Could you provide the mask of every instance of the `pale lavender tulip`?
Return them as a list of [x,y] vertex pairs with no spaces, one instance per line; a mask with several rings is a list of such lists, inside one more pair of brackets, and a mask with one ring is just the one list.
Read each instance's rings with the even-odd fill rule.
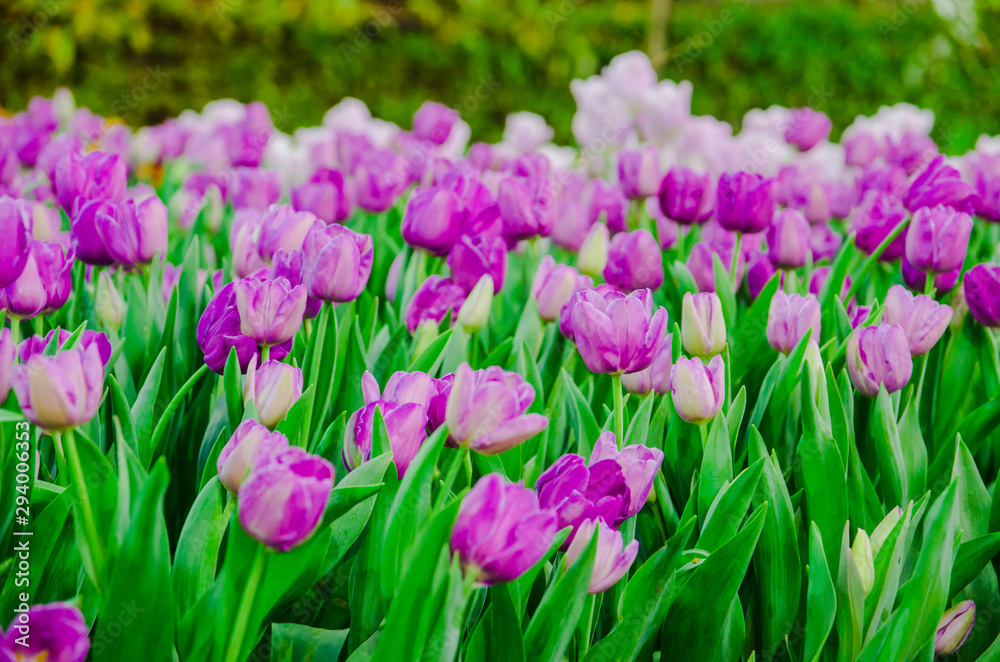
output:
[[248,207],[263,210],[278,202],[281,196],[281,185],[278,172],[274,171],[248,167],[239,167],[232,172],[227,189],[227,194],[234,207],[238,209]]
[[622,375],[622,384],[627,392],[637,395],[646,395],[653,392],[663,396],[670,391],[670,376],[672,365],[672,334],[668,334],[659,352],[654,358],[650,366],[640,371],[632,373],[626,373]]
[[236,283],[236,302],[241,324],[240,329],[242,334],[251,338],[259,345],[266,346],[279,345],[291,339],[302,325],[306,302],[306,288],[302,285],[292,287],[287,279],[263,280],[251,276]]
[[534,388],[516,373],[506,372],[496,365],[482,370],[474,371],[466,362],[457,368],[447,405],[446,418],[451,439],[460,446],[467,446],[480,454],[495,455],[514,447],[544,430],[549,422],[546,416],[526,413],[535,397]]
[[883,324],[899,324],[906,334],[911,355],[915,357],[925,354],[934,346],[948,328],[953,316],[953,311],[950,306],[938,303],[932,297],[925,295],[915,296],[900,285],[893,285],[886,294],[883,318]]
[[303,281],[307,288],[309,296],[325,301],[346,302],[356,299],[364,290],[370,278],[374,255],[372,236],[358,233],[341,225],[334,224],[320,228],[315,228],[306,236],[303,248],[304,257],[303,272]]
[[976,617],[977,610],[973,600],[966,600],[958,603],[944,613],[939,621],[938,627],[935,635],[934,654],[941,656],[949,656],[955,653],[965,642],[972,630]]
[[727,329],[720,298],[715,292],[698,294],[686,293],[682,300],[682,312],[681,329],[683,345],[687,353],[707,359],[722,352],[727,343]]
[[13,387],[23,414],[34,424],[51,433],[66,431],[88,422],[95,415],[103,394],[104,368],[97,344],[88,347],[62,351],[50,356],[35,353],[25,364],[14,366]]
[[588,368],[594,372],[611,374],[640,371],[648,367],[657,355],[664,341],[667,322],[667,310],[661,306],[653,313],[651,292],[646,288],[626,295],[616,291],[609,292],[602,296],[593,290],[584,290],[584,297],[573,306],[571,323],[577,348]]
[[639,541],[634,539],[625,546],[623,535],[620,531],[613,530],[603,519],[588,519],[580,525],[576,535],[566,552],[567,567],[572,566],[586,549],[593,537],[597,535],[597,548],[588,593],[597,594],[609,589],[627,574],[638,553]]
[[630,444],[619,450],[614,433],[608,431],[601,434],[596,441],[589,460],[589,466],[594,467],[606,460],[613,460],[618,463],[622,470],[629,489],[629,499],[625,506],[624,518],[628,518],[637,514],[645,504],[653,485],[656,474],[662,463],[664,456],[662,451],[637,444]]
[[662,177],[659,161],[659,156],[656,146],[648,145],[642,148],[633,150],[629,149],[623,150],[618,153],[618,172],[619,182],[625,195],[631,199],[643,199],[657,194]]
[[288,439],[281,433],[271,432],[268,428],[254,420],[248,419],[240,424],[220,453],[216,465],[219,480],[231,493],[236,494],[248,473],[260,460],[289,447]]
[[818,299],[812,295],[802,296],[795,294],[789,295],[779,289],[772,299],[770,304],[766,335],[771,348],[787,355],[795,348],[807,332],[811,330],[810,342],[819,342],[821,313]]
[[681,418],[693,424],[703,424],[713,419],[721,409],[725,395],[725,366],[720,356],[714,356],[706,366],[700,358],[689,359],[682,357],[676,359],[671,375],[672,398],[675,409]]
[[785,133],[785,141],[802,151],[808,151],[822,141],[826,140],[832,129],[832,122],[826,114],[808,107],[792,109],[789,115],[788,124]]
[[283,249],[289,251],[301,250],[308,235],[314,230],[319,230],[325,227],[311,212],[296,212],[290,205],[274,205],[265,209],[260,219],[258,250],[261,256],[266,262],[270,262],[277,251]]
[[244,390],[244,403],[254,402],[260,422],[272,431],[286,415],[290,409],[301,396],[303,388],[303,375],[301,369],[274,359],[263,362],[260,367],[256,367],[256,360],[252,361],[247,373]]
[[948,272],[961,265],[966,255],[973,224],[972,218],[966,213],[942,206],[930,208],[924,207],[914,212],[905,240],[905,254],[908,261],[912,266],[924,272],[943,273]]
[[581,275],[574,268],[567,265],[557,264],[551,255],[546,255],[539,266],[530,291],[531,296],[535,299],[541,319],[548,321],[556,321],[561,310],[573,293],[579,290],[593,287],[593,282],[590,277]]
[[876,397],[882,385],[890,393],[898,391],[908,383],[912,373],[912,359],[907,338],[903,327],[898,324],[882,324],[878,326],[863,327],[853,332],[848,341],[846,359],[848,372],[855,387],[860,393],[868,397]]

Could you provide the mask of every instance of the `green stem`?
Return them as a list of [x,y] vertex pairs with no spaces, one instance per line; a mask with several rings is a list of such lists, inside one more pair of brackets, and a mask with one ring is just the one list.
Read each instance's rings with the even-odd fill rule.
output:
[[737,277],[737,270],[740,253],[742,234],[736,232],[736,241],[730,267],[730,274],[733,284],[733,291],[737,292],[739,288],[739,281]]
[[58,469],[58,481],[65,486],[69,487],[69,473],[67,468],[65,452],[61,434],[58,433],[53,436],[54,445],[56,453],[56,461]]
[[226,658],[226,662],[238,662],[243,644],[248,623],[256,592],[263,572],[265,556],[265,549],[263,545],[258,544],[253,564],[247,582],[234,626],[233,632]]
[[917,388],[915,398],[917,409],[916,411],[919,413],[920,403],[921,403],[922,393],[928,362],[928,357],[926,354],[918,358],[921,362],[920,376],[917,384]]
[[438,495],[434,509],[439,512],[446,502],[459,469],[459,468],[465,464],[470,452],[468,445],[463,445],[459,450],[459,456],[455,457],[447,472],[442,484],[441,491]]
[[593,620],[597,595],[591,594],[586,597],[586,601],[578,632],[580,635],[580,639],[578,647],[579,652],[578,659],[583,659],[589,649],[592,636]]
[[699,430],[703,450],[707,446],[708,434],[708,423],[701,423],[697,425]]
[[20,342],[20,322],[16,317],[12,317],[10,321],[11,321],[11,333],[14,347],[17,348]]
[[624,404],[621,381],[621,374],[612,374],[612,388],[614,400],[614,431],[618,448],[621,449],[624,444]]
[[181,387],[174,396],[164,411],[153,432],[150,442],[150,448],[153,450],[151,458],[156,458],[160,450],[159,446],[168,426],[173,414],[180,405],[184,398],[193,388],[195,384],[208,370],[208,365],[202,365]]
[[270,346],[264,345],[261,349],[261,353],[260,364],[258,367],[262,366],[264,362],[268,361],[270,350]]
[[933,274],[925,274],[925,287],[924,294],[933,297],[935,292],[935,285],[934,281],[935,279]]
[[[79,494],[80,511],[83,521],[83,527],[93,564],[96,577],[103,581],[104,564],[104,549],[98,531],[82,466],[80,460],[75,438],[71,429],[65,432],[66,447],[70,469],[73,475],[73,481]],[[97,586],[99,594],[102,587]]]

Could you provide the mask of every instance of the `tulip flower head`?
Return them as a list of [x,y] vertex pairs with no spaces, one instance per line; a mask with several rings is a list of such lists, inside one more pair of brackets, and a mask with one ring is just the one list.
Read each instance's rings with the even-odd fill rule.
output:
[[[258,354],[258,346],[256,340],[243,334],[241,318],[237,304],[237,283],[229,283],[219,289],[204,311],[197,327],[197,338],[199,347],[203,352],[206,364],[212,371],[221,374],[232,348],[236,349],[242,372],[247,370],[253,357]],[[271,347],[269,353],[269,359],[280,360],[286,356],[291,348],[292,342],[290,338],[285,343]]]
[[371,275],[374,253],[372,238],[368,235],[357,233],[343,226],[335,224],[321,229],[315,228],[306,236],[304,243],[303,281],[310,296],[316,299],[341,303],[354,300],[363,292]]
[[615,526],[627,519],[631,498],[622,466],[613,459],[605,459],[588,465],[584,458],[575,454],[565,454],[542,473],[536,482],[535,489],[541,507],[552,511],[557,515],[558,528],[574,527],[564,546],[570,544],[580,525],[584,520],[601,518]]
[[584,362],[591,371],[603,374],[616,374],[640,371],[650,366],[664,343],[667,321],[667,310],[661,306],[653,313],[651,292],[647,289],[638,290],[627,295],[617,291],[608,291],[602,296],[599,290],[581,290],[579,300],[567,302],[573,304],[571,321],[573,337]]
[[934,650],[935,655],[945,656],[954,654],[965,642],[972,630],[976,617],[976,606],[973,600],[966,600],[958,603],[943,614],[939,622],[935,637]]
[[553,321],[557,319],[562,308],[576,291],[593,287],[593,280],[587,276],[581,276],[576,269],[567,265],[557,264],[551,255],[546,255],[540,264],[534,278],[530,293],[535,300],[541,319],[548,321]]
[[741,234],[757,233],[765,230],[772,221],[776,208],[774,180],[764,178],[757,173],[738,172],[721,174],[718,184],[716,202],[716,217],[720,225],[727,230]]
[[819,342],[820,336],[821,311],[818,299],[812,295],[802,296],[795,294],[789,295],[779,289],[771,300],[767,326],[767,339],[772,348],[787,355],[791,353],[807,332],[811,330],[810,342]]
[[915,296],[900,285],[895,285],[890,288],[885,300],[883,324],[898,324],[903,328],[907,338],[911,355],[915,357],[925,354],[936,344],[950,324],[954,313],[950,306],[937,303],[932,297],[925,295]]
[[466,573],[476,578],[477,583],[487,586],[515,580],[533,566],[549,551],[557,531],[557,517],[551,510],[541,509],[535,492],[518,484],[509,484],[500,474],[490,474],[480,479],[463,500],[450,539],[450,548],[458,557]]
[[773,222],[768,227],[766,233],[766,239],[768,246],[768,257],[775,266],[784,269],[796,269],[805,265],[809,254],[809,242],[811,235],[811,229],[804,215],[796,209],[783,209],[775,215]]
[[285,449],[290,445],[284,434],[271,431],[265,426],[249,418],[240,424],[220,453],[217,462],[217,471],[220,481],[231,493],[236,494],[248,473],[260,460]]
[[787,142],[803,152],[808,151],[821,142],[827,139],[832,129],[832,122],[826,114],[808,107],[791,110],[784,136]]
[[624,292],[631,292],[645,288],[656,290],[662,285],[664,278],[662,251],[657,241],[645,228],[629,232],[621,232],[612,237],[609,248],[607,265],[604,270],[604,276],[608,283]]
[[905,255],[908,262],[915,268],[928,273],[946,273],[962,265],[965,258],[973,224],[972,218],[966,213],[941,206],[930,208],[921,208],[914,212],[905,240]]
[[446,419],[451,439],[459,446],[467,446],[478,453],[486,455],[496,455],[529,439],[544,430],[549,420],[540,414],[526,413],[535,397],[534,388],[516,373],[507,372],[496,366],[474,371],[467,363],[463,363],[456,371],[447,404]]
[[715,292],[694,294],[686,293],[682,300],[682,314],[681,327],[682,339],[685,350],[692,355],[707,359],[722,352],[726,345],[727,339],[726,323],[722,309],[721,300]]
[[89,627],[83,615],[77,607],[70,603],[59,602],[47,604],[35,604],[14,619],[5,633],[0,634],[0,660],[15,662],[45,661],[50,662],[83,662],[87,657],[91,645],[88,635]]
[[706,173],[701,175],[681,166],[674,166],[667,173],[660,186],[658,199],[661,211],[665,217],[682,225],[689,225],[706,221],[711,217],[715,203],[715,188],[710,174]]
[[618,175],[620,184],[626,196],[632,199],[643,199],[657,194],[662,177],[657,148],[652,144],[639,149],[626,149],[618,152]]
[[572,566],[586,549],[593,537],[597,535],[597,548],[588,593],[593,594],[600,593],[610,588],[626,575],[637,555],[640,541],[634,540],[625,545],[622,532],[613,529],[602,519],[587,519],[579,527],[576,535],[566,551],[566,567]]
[[912,359],[907,338],[903,327],[898,324],[882,324],[878,326],[860,327],[848,338],[846,361],[849,375],[856,389],[866,397],[876,397],[882,385],[890,393],[900,390],[908,383],[912,373]]
[[254,357],[248,370],[244,390],[244,403],[254,402],[257,410],[260,422],[272,431],[286,415],[290,409],[301,396],[303,387],[303,375],[300,369],[273,359],[266,361],[258,368]]
[[479,233],[474,235],[463,234],[452,245],[447,262],[452,274],[451,279],[467,293],[472,291],[483,275],[490,275],[493,282],[494,293],[499,292],[503,286],[506,277],[507,265],[507,243],[499,236]]
[[979,264],[968,271],[965,276],[963,286],[964,297],[970,313],[979,324],[989,328],[1000,328],[1000,266],[989,264]]
[[246,479],[242,482],[237,493],[239,521],[246,532],[259,542],[274,549],[286,552],[304,542],[313,534],[324,513],[333,487],[334,467],[322,457],[310,454],[301,448],[293,446],[270,455],[254,465]]
[[700,425],[713,419],[721,409],[725,395],[725,368],[721,356],[714,356],[707,365],[698,357],[690,359],[682,357],[676,359],[671,375],[671,385],[673,404],[679,416],[687,422]]
[[104,370],[99,347],[94,345],[59,351],[55,355],[34,354],[25,363],[14,367],[13,387],[23,413],[31,422],[49,432],[61,432],[72,429],[89,421],[95,415],[103,394]]
[[306,303],[306,288],[302,285],[292,287],[288,279],[282,278],[263,280],[252,276],[236,283],[236,301],[241,323],[240,330],[242,334],[253,339],[258,345],[268,347],[282,344],[292,339],[302,324]]

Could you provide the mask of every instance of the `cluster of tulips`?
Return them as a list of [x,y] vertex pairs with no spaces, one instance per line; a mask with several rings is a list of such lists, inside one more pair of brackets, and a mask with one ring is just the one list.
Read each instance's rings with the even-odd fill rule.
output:
[[280,133],[263,104],[226,100],[137,131],[78,107],[65,89],[0,122],[0,302],[7,322],[0,335],[0,587],[0,660],[547,660],[926,660],[936,655],[988,660],[1000,655],[1000,499],[993,498],[1000,459],[1000,265],[1000,138],[985,137],[964,157],[945,156],[930,137],[934,114],[901,103],[856,120],[835,144],[828,116],[812,108],[751,110],[738,133],[716,118],[690,115],[691,84],[659,80],[645,55],[627,52],[588,80],[574,81],[576,148],[556,146],[543,117],[511,114],[499,144],[474,143],[458,112],[433,101],[419,107],[408,130],[372,117],[363,103],[348,98],[329,111],[321,126]]

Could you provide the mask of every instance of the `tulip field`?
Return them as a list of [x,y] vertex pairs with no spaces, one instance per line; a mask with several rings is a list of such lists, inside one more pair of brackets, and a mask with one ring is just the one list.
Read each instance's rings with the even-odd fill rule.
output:
[[983,136],[968,154],[943,154],[931,138],[934,114],[904,103],[877,108],[836,131],[822,109],[773,107],[747,112],[741,127],[691,113],[692,84],[660,81],[645,54],[630,52],[573,86],[575,146],[556,145],[544,118],[527,112],[508,115],[501,143],[476,142],[459,112],[427,100],[406,128],[372,117],[363,102],[345,98],[316,126],[282,134],[264,104],[221,100],[153,126],[133,128],[77,106],[65,88],[0,121],[0,516],[0,662],[470,661],[479,662],[1000,660],[1000,349],[1000,137]]

